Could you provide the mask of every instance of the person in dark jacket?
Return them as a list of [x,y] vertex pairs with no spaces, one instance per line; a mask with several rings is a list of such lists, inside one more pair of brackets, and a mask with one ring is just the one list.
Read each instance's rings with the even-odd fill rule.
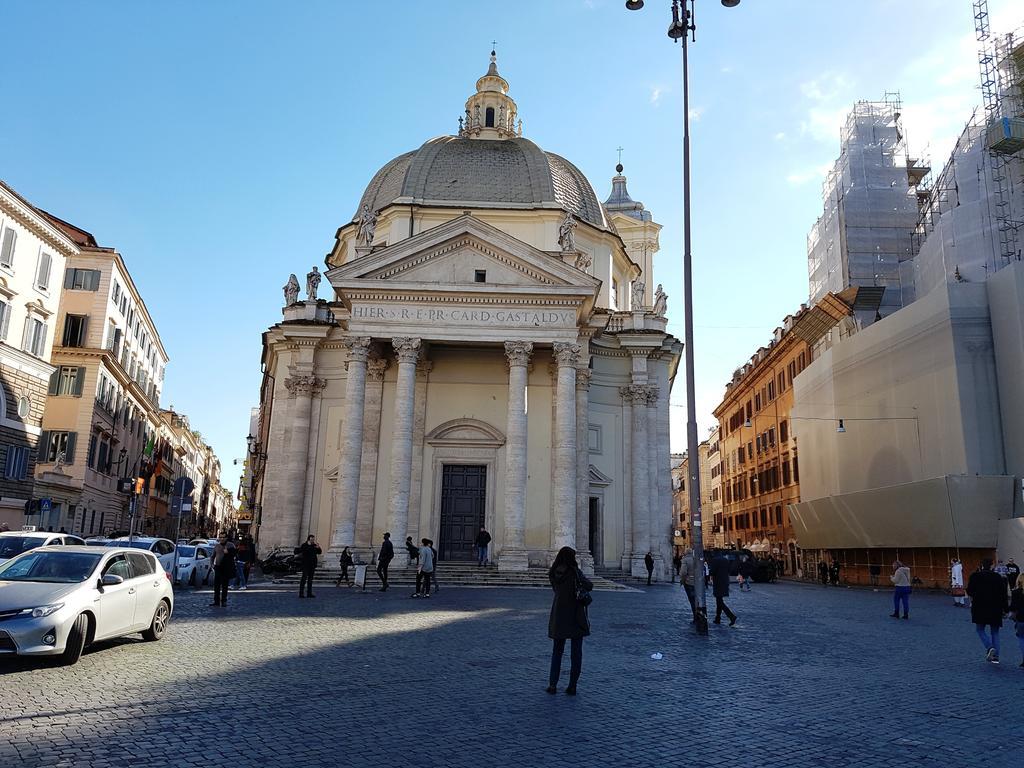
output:
[[413,541],[411,536],[407,536],[405,544],[405,547],[408,553],[410,566],[414,561],[418,561],[419,555],[419,549]]
[[561,547],[549,571],[549,581],[554,592],[554,596],[550,614],[548,634],[553,641],[553,646],[547,694],[556,694],[566,640],[571,641],[569,686],[564,690],[567,695],[576,695],[578,681],[581,671],[583,638],[591,633],[587,607],[577,600],[577,585],[589,593],[594,585],[582,574],[577,563],[575,550],[569,547]]
[[654,568],[654,560],[651,552],[649,550],[644,557],[644,562],[647,573],[647,585],[650,586],[652,582],[652,576]]
[[1002,618],[1008,609],[1007,600],[1007,586],[1004,578],[992,570],[992,559],[986,558],[982,560],[980,569],[972,574],[968,582],[967,593],[971,598],[971,618],[976,627],[977,634],[986,650],[986,660],[995,664],[999,664],[999,630],[1002,625]]
[[300,555],[301,567],[301,574],[299,586],[299,597],[314,598],[312,588],[315,571],[318,564],[318,557],[322,552],[320,545],[315,541],[315,536],[311,534],[303,544],[295,550],[295,554]]
[[724,601],[724,598],[729,596],[729,588],[731,565],[729,558],[721,554],[712,561],[710,569],[714,595],[716,600],[716,612],[714,623],[720,625],[722,612],[729,618],[729,626],[735,626],[738,617],[731,611]]
[[1020,574],[1020,567],[1015,562],[1012,557],[1007,560],[1006,566],[1007,574],[1007,580],[1011,591],[1015,590]]
[[354,562],[349,547],[345,546],[340,556],[339,561],[341,572],[335,586],[339,587],[343,579],[350,588],[352,583],[349,577],[348,568],[354,564]]
[[755,564],[753,558],[742,554],[739,569],[739,576],[741,577],[739,586],[740,590],[751,591],[751,586],[755,569]]
[[817,568],[819,579],[823,586],[827,586],[829,574],[827,565],[824,560],[818,562]]
[[675,583],[675,578],[679,578],[682,564],[682,557],[677,551],[672,560],[673,570],[673,577],[672,582]]
[[439,592],[439,586],[437,578],[438,566],[438,554],[433,541],[427,538],[427,545],[430,549],[432,553],[433,569],[430,575],[430,580],[433,585],[433,592]]
[[840,563],[833,558],[829,566],[829,576],[830,584],[834,586],[839,586],[840,580]]
[[211,566],[214,572],[214,600],[210,607],[226,607],[227,602],[228,586],[236,571],[235,561],[236,551],[234,544],[228,541],[226,534],[220,534],[218,543],[214,548]]
[[376,571],[382,583],[380,591],[385,592],[388,588],[388,568],[390,563],[394,557],[394,548],[390,538],[390,533],[386,532],[383,537],[383,541],[378,554],[378,563]]
[[1014,620],[1015,634],[1019,643],[1022,658],[1020,667],[1024,669],[1024,585],[1020,585],[1011,593],[1010,606],[1010,611]]
[[484,526],[481,526],[474,543],[478,554],[478,566],[482,567],[487,564],[488,554],[488,547],[491,541],[491,536]]

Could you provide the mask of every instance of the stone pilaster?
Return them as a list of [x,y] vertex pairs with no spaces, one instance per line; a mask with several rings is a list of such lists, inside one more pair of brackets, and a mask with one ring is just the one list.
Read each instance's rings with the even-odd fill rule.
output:
[[626,458],[631,467],[632,529],[632,554],[630,560],[630,571],[635,576],[647,576],[644,561],[650,538],[649,476],[645,466],[648,460],[647,447],[647,407],[648,387],[644,385],[631,385],[620,389],[623,398],[630,400],[632,406],[631,431],[632,455]]
[[290,449],[287,455],[285,472],[286,486],[289,491],[284,497],[280,515],[285,540],[300,540],[304,533],[299,530],[305,499],[306,476],[308,465],[308,450],[313,392],[319,393],[326,384],[325,380],[318,378],[310,373],[295,373],[284,381],[291,404],[289,409],[292,438]]
[[382,408],[382,398],[384,375],[389,363],[386,359],[372,358],[367,361],[367,381],[364,400],[364,413],[363,436],[356,520],[355,544],[361,550],[372,551],[373,543],[373,522],[376,500],[376,492],[379,458],[379,444]]
[[500,571],[525,571],[528,567],[528,557],[525,547],[525,530],[527,479],[527,387],[528,367],[533,348],[532,342],[520,341],[507,341],[504,345],[509,368],[509,385],[505,456],[506,470],[503,545],[498,561]]
[[[668,363],[663,353],[662,358],[657,362],[655,379],[659,389],[659,398],[657,408],[657,444],[658,494],[659,512],[653,518],[667,537],[671,537],[675,526],[672,517],[672,493],[670,431],[670,384]],[[663,552],[666,563],[670,563],[673,550],[671,538],[665,538]]]
[[620,568],[627,573],[631,570],[633,548],[632,529],[632,463],[630,459],[632,455],[632,399],[629,393],[629,387],[621,387],[619,391],[622,398],[622,415],[621,426],[622,448],[622,470],[623,484],[622,488],[623,520],[623,526],[622,535],[623,547],[620,558]]
[[657,409],[660,395],[658,387],[648,386],[646,398],[647,436],[647,457],[645,462],[647,466],[650,505],[649,540],[649,548],[655,560],[655,578],[662,579],[664,574],[663,540],[665,533],[659,493],[658,436]]
[[416,375],[413,431],[412,466],[411,475],[408,528],[406,534],[413,537],[414,541],[419,541],[420,535],[422,500],[423,455],[425,430],[425,419],[429,374],[433,366],[432,361],[422,360],[417,364]]
[[591,549],[589,503],[589,391],[591,372],[588,368],[579,368],[576,372],[576,436],[577,458],[576,476],[577,480],[576,497],[576,547],[581,568],[587,575],[593,575],[594,557]]
[[332,500],[332,521],[334,526],[330,548],[332,552],[339,552],[346,546],[354,547],[355,543],[355,527],[360,479],[367,363],[371,341],[370,337],[351,337],[344,341],[348,351],[346,394],[342,428],[342,440],[336,484]]
[[555,443],[553,502],[554,535],[553,548],[556,552],[564,546],[576,547],[576,500],[577,478],[576,425],[576,368],[581,348],[579,344],[568,342],[555,342],[553,346],[557,369]]
[[316,461],[310,461],[308,457],[316,457],[319,443],[319,437],[322,409],[322,394],[327,382],[323,380],[319,380],[318,384],[313,387],[311,393],[310,419],[307,438],[307,462],[305,473],[301,519],[299,527],[299,540],[303,539],[311,533],[315,533],[316,526],[312,520],[314,503],[313,492],[315,481],[315,475]]
[[395,337],[392,343],[398,362],[398,373],[395,392],[391,466],[388,501],[389,523],[392,540],[395,544],[396,566],[401,567],[408,563],[408,555],[404,547],[409,520],[409,498],[411,479],[413,420],[415,400],[415,384],[416,368],[420,354],[421,340],[417,338]]

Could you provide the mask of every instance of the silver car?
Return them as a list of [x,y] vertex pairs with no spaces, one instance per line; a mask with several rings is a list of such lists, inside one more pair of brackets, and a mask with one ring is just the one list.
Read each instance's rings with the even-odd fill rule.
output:
[[17,555],[36,547],[62,545],[79,545],[84,543],[83,539],[70,534],[31,530],[21,531],[0,532],[0,564]]
[[0,565],[0,655],[59,655],[66,664],[76,664],[85,646],[93,642],[140,632],[146,640],[157,641],[164,635],[173,609],[173,592],[170,580],[153,553],[136,549],[77,546],[35,548]]

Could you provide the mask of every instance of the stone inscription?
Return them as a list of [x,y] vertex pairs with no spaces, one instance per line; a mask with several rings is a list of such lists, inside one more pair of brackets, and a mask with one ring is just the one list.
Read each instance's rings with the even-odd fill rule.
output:
[[394,305],[352,305],[352,319],[362,321],[429,323],[452,326],[474,325],[479,326],[523,328],[538,327],[573,327],[577,317],[573,310],[558,310],[502,308],[427,307]]

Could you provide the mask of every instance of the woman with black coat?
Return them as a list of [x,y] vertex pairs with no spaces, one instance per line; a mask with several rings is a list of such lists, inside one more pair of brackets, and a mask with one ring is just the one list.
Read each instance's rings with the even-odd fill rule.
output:
[[578,681],[581,671],[583,637],[590,635],[590,624],[586,605],[577,599],[578,588],[589,595],[594,585],[582,574],[577,563],[575,550],[569,547],[561,547],[549,571],[549,579],[554,595],[549,621],[549,637],[554,641],[547,694],[556,694],[566,639],[570,641],[570,682],[564,692],[568,695],[576,695]]

